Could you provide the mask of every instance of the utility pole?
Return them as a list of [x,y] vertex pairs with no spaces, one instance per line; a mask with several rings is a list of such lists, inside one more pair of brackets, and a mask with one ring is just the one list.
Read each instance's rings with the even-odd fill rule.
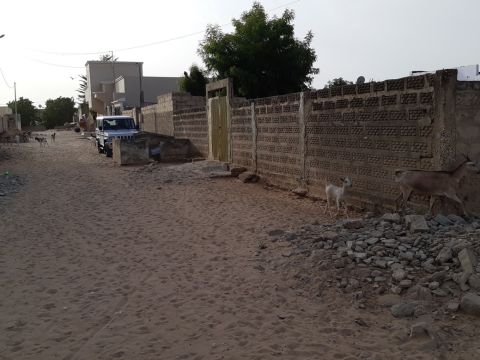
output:
[[18,130],[21,130],[21,126],[19,129],[18,123],[17,106],[16,89],[16,82],[14,82],[14,102],[15,120],[15,126],[17,126]]
[[[115,88],[116,84],[115,82],[116,78],[115,75],[114,58],[114,54],[112,50],[111,52],[111,59],[112,67],[113,79],[112,98],[112,102],[116,101],[115,100]],[[112,114],[110,115],[115,115],[114,105],[110,104]]]

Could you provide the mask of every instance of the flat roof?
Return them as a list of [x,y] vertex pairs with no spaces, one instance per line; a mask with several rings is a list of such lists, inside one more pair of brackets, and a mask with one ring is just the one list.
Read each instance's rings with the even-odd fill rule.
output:
[[[94,60],[90,60],[85,63],[85,66],[87,66],[90,64],[112,64],[112,61],[102,61]],[[125,61],[113,61],[113,63],[120,64],[143,64],[143,62]]]

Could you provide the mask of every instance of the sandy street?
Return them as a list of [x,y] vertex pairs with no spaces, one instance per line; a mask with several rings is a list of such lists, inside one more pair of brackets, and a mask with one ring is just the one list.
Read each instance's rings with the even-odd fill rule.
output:
[[277,266],[276,259],[285,255],[285,249],[269,240],[268,231],[286,230],[306,224],[329,221],[323,215],[322,203],[294,197],[285,192],[265,188],[260,184],[242,184],[234,179],[210,179],[193,165],[156,165],[156,170],[114,167],[112,161],[97,153],[88,141],[73,133],[58,132],[56,143],[41,148],[34,142],[0,148],[10,159],[0,159],[0,172],[17,175],[26,181],[18,192],[0,198],[0,359],[351,359],[480,359],[478,336],[474,336],[459,323],[443,324],[451,344],[441,349],[430,339],[408,339],[409,320],[394,320],[388,310],[376,307],[358,308],[350,296],[344,296],[333,288],[316,297],[301,288],[291,270]]

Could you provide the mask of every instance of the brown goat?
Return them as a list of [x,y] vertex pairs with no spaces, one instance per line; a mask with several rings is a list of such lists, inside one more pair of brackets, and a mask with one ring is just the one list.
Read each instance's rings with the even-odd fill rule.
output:
[[467,157],[464,161],[452,171],[435,171],[413,170],[395,170],[395,182],[399,184],[400,189],[402,193],[396,200],[396,205],[398,210],[398,202],[403,196],[402,208],[405,207],[413,191],[414,192],[430,196],[430,202],[429,213],[431,213],[435,202],[435,198],[443,196],[452,200],[460,205],[464,214],[467,215],[463,201],[458,197],[457,192],[460,180],[465,176],[468,167],[475,167],[477,172],[479,171],[475,164]]

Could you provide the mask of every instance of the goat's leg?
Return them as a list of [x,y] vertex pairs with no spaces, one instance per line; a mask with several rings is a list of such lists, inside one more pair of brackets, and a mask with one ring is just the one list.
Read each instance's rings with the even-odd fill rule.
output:
[[434,198],[436,197],[432,195],[430,198],[429,212],[427,213],[430,215],[432,215],[432,210],[435,203],[436,198]]
[[412,189],[404,188],[402,188],[403,199],[403,203],[402,207],[405,211],[405,209],[410,198],[412,193]]
[[336,216],[338,216],[340,213],[340,200],[337,196],[336,202],[337,212]]
[[395,203],[395,211],[399,211],[400,210],[399,207],[399,201],[401,204],[403,197],[403,193],[402,193],[396,198]]
[[345,213],[345,214],[348,220],[349,217],[348,212],[348,207],[346,201],[344,201]]
[[327,205],[328,203],[328,207],[329,215],[330,217],[334,217],[332,215],[331,209],[330,200],[329,198]]
[[327,210],[327,209],[329,206],[329,199],[328,194],[326,200],[326,201],[324,209],[324,214],[326,214]]
[[453,193],[449,193],[445,194],[446,197],[460,204],[462,211],[464,215],[464,216],[468,216],[467,212],[466,211],[465,206],[462,200],[458,197],[456,193],[452,192]]

